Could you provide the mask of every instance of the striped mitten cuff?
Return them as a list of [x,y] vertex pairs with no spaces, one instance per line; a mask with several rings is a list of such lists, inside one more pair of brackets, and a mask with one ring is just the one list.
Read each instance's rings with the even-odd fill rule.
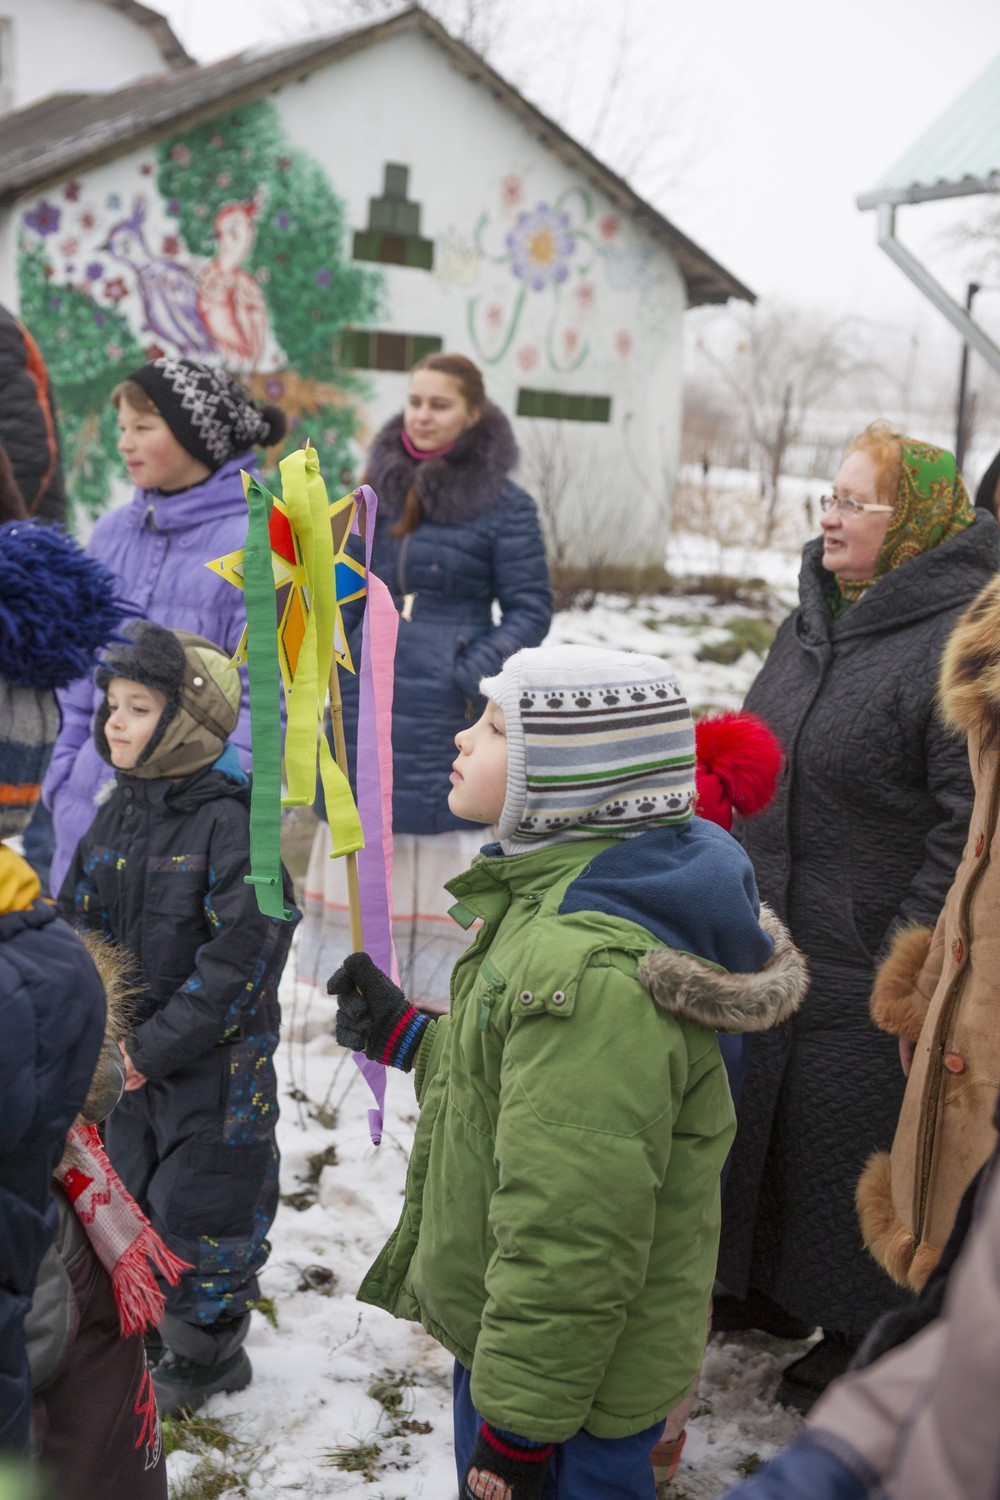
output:
[[335,996],[339,1002],[334,1034],[339,1044],[364,1053],[371,1060],[407,1072],[413,1067],[424,1032],[430,1023],[430,1018],[417,1011],[407,1000],[401,989],[362,951],[348,956],[343,966],[328,980],[328,993]]
[[553,1444],[535,1442],[483,1422],[460,1488],[460,1500],[493,1500],[496,1496],[506,1500],[541,1500],[546,1475],[553,1448]]
[[430,1024],[430,1017],[417,1011],[412,1005],[408,1005],[380,1048],[374,1048],[367,1053],[370,1059],[406,1072],[412,1069],[425,1031]]

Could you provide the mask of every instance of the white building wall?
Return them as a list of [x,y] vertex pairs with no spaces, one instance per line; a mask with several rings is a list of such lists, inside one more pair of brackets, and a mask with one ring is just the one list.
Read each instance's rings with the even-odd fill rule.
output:
[[[685,283],[672,256],[579,174],[572,172],[503,104],[457,71],[429,38],[410,32],[277,95],[290,135],[322,161],[348,205],[355,228],[368,224],[369,199],[382,192],[382,162],[410,165],[408,196],[421,206],[421,234],[435,241],[435,271],[385,266],[390,313],[381,326],[399,331],[440,335],[446,349],[468,354],[483,367],[490,398],[513,415],[519,389],[527,387],[611,397],[611,423],[525,418],[514,421],[522,451],[522,480],[538,494],[540,470],[556,469],[567,481],[540,499],[566,560],[586,564],[602,556],[638,564],[659,562],[664,555],[669,506],[678,459],[682,407],[681,320],[686,303]],[[522,212],[563,201],[575,241],[568,277],[557,290],[523,291],[509,264],[494,263]],[[367,416],[373,430],[402,405],[406,375],[378,374]],[[503,189],[514,178],[522,184],[519,200],[510,204]],[[317,121],[328,113],[346,126],[317,131]],[[500,354],[520,301],[520,314],[505,352]],[[477,254],[475,230],[483,219],[479,243],[488,254]],[[589,351],[577,369],[570,368],[585,346]]]
[[20,109],[54,93],[116,88],[136,76],[167,72],[166,64],[151,34],[133,20],[92,0],[0,0],[0,23],[5,33],[4,58],[9,72],[0,82],[0,103],[4,109]]
[[[440,338],[444,349],[467,354],[481,365],[490,397],[514,419],[523,458],[519,478],[539,501],[554,560],[586,566],[602,561],[653,565],[663,560],[680,437],[683,279],[671,254],[584,178],[564,165],[507,107],[455,69],[439,46],[411,31],[366,49],[267,97],[279,114],[288,145],[318,163],[345,207],[349,229],[340,256],[352,257],[354,232],[369,229],[370,200],[382,197],[386,163],[408,167],[407,201],[419,208],[419,237],[433,243],[433,269],[358,261],[384,278],[380,331]],[[60,346],[73,366],[73,340],[58,311],[61,286],[83,289],[101,307],[127,320],[141,348],[169,347],[156,323],[153,298],[170,293],[175,315],[202,293],[211,264],[177,243],[178,221],[158,193],[154,149],[149,148],[30,195],[0,216],[0,300],[18,306],[18,254],[39,249],[48,259],[40,341],[47,357]],[[372,433],[404,403],[406,374],[369,368],[358,372],[370,392],[358,414],[354,450],[359,468]],[[544,416],[513,417],[525,389],[610,401],[610,420],[559,420]],[[516,270],[537,271],[538,261],[512,259],[512,245],[524,243],[525,217],[534,213],[560,278],[542,275],[536,289]],[[269,332],[266,350],[253,369],[278,376],[296,355]],[[265,294],[281,271],[273,265],[255,274]],[[295,224],[295,249],[301,253],[309,228]],[[117,357],[111,339],[89,358]],[[195,342],[174,352],[206,358]],[[273,212],[264,194],[259,215]]]

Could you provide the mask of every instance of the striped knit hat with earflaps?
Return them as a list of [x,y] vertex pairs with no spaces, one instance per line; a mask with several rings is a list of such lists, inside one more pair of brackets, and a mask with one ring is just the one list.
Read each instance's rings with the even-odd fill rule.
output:
[[676,677],[664,661],[651,656],[580,646],[544,646],[520,651],[508,659],[497,676],[482,679],[479,689],[502,709],[505,719],[508,754],[506,798],[497,829],[504,852],[510,854],[568,839],[632,837],[654,828],[686,822],[692,817],[695,799],[695,738],[691,714]]

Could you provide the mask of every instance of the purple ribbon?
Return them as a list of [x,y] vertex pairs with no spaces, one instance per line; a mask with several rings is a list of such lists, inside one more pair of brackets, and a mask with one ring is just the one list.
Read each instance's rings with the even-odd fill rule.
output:
[[[391,815],[393,781],[391,731],[394,660],[398,615],[386,585],[371,572],[371,558],[378,503],[376,493],[366,484],[355,493],[365,510],[366,599],[363,618],[356,751],[356,774],[358,807],[365,836],[365,847],[357,853],[358,884],[365,947],[375,963],[398,984],[398,966],[392,933],[392,891],[393,849]],[[382,1134],[386,1082],[385,1067],[358,1052],[352,1054],[377,1103],[367,1112],[372,1143],[378,1146]],[[353,530],[359,535],[357,514]]]

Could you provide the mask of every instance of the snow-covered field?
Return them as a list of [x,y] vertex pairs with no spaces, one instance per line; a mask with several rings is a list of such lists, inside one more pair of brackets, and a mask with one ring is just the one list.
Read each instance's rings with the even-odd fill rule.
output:
[[[355,1302],[354,1289],[397,1220],[416,1113],[411,1081],[402,1075],[390,1075],[384,1139],[376,1151],[369,1142],[366,1117],[369,1099],[361,1077],[330,1036],[334,1003],[295,981],[294,953],[282,988],[285,1023],[279,1056],[283,1201],[272,1234],[272,1254],[261,1281],[269,1315],[255,1314],[247,1348],[256,1371],[252,1385],[239,1395],[213,1398],[204,1413],[212,1422],[191,1424],[169,1459],[172,1500],[211,1496],[365,1496],[375,1500],[425,1496],[445,1500],[457,1491],[451,1444],[450,1359],[422,1330]],[[710,1500],[791,1439],[799,1420],[773,1403],[780,1368],[805,1347],[750,1334],[710,1340],[682,1467],[666,1495]],[[731,639],[731,624],[751,613],[743,604],[717,605],[708,597],[600,598],[590,610],[558,614],[550,639],[652,651],[672,663],[693,705],[738,706],[761,661],[750,649],[728,665],[698,659],[698,651]],[[754,576],[768,575],[791,603],[798,559],[776,555],[755,560]]]

